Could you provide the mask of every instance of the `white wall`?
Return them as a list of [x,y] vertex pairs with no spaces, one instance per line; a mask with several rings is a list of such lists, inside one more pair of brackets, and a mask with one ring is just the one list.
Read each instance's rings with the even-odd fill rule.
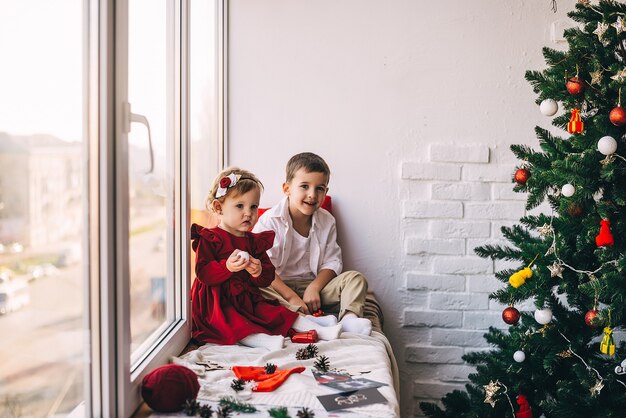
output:
[[384,306],[386,318],[385,330],[391,340],[402,371],[403,416],[413,415],[419,400],[438,398],[464,381],[469,370],[459,357],[468,350],[484,347],[483,332],[490,324],[502,326],[501,307],[487,300],[488,292],[499,286],[489,273],[502,267],[474,256],[473,247],[499,237],[499,226],[516,221],[523,212],[524,201],[510,192],[510,179],[517,162],[508,149],[511,143],[537,144],[533,129],[538,124],[548,128],[549,120],[539,114],[533,91],[524,79],[525,69],[543,69],[542,46],[563,48],[550,40],[550,22],[563,19],[575,0],[558,0],[559,12],[552,13],[549,0],[451,0],[437,1],[397,0],[231,0],[229,4],[229,161],[258,173],[267,188],[261,204],[270,206],[280,198],[286,160],[296,152],[313,151],[324,157],[333,171],[330,185],[346,266],[363,271]]

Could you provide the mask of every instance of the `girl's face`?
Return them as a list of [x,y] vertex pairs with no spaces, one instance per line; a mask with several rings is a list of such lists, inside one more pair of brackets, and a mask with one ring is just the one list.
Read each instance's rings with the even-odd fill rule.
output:
[[231,191],[227,194],[223,204],[217,200],[214,201],[216,211],[220,216],[220,226],[228,232],[236,236],[244,236],[254,225],[258,217],[258,210],[261,192],[259,188],[255,188],[243,194],[237,194]]
[[289,210],[292,215],[298,215],[311,216],[322,204],[328,190],[327,185],[328,180],[326,174],[318,172],[307,172],[304,168],[300,168],[295,174],[291,181],[283,184],[283,191],[289,198]]

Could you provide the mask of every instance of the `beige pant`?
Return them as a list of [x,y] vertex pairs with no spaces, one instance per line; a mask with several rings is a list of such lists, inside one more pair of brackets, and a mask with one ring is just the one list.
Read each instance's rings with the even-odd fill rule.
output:
[[[368,286],[366,278],[360,273],[356,271],[347,271],[333,278],[320,292],[322,310],[327,314],[336,314],[340,320],[347,311],[350,311],[361,317],[363,316],[363,310]],[[274,299],[278,300],[280,304],[295,312],[299,310],[300,306],[292,305],[271,287],[261,289],[263,296],[269,299]],[[312,280],[299,280],[284,280],[284,283],[298,294],[302,298],[305,290]]]

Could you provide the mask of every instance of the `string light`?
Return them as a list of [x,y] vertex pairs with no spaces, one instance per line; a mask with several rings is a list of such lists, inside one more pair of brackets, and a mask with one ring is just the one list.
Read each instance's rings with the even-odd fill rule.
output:
[[[584,274],[588,276],[591,281],[596,280],[595,274],[601,271],[605,266],[612,265],[616,265],[618,262],[618,260],[612,260],[604,263],[599,267],[593,271],[587,270],[581,270],[574,267],[564,262],[558,255],[556,243],[556,233],[552,225],[554,217],[554,211],[552,211],[550,218],[550,224],[547,226],[550,232],[546,233],[544,232],[546,236],[551,234],[553,238],[550,246],[544,255],[547,256],[553,253],[555,256],[559,264],[566,267],[572,271],[580,274]],[[539,229],[546,232],[546,224]]]

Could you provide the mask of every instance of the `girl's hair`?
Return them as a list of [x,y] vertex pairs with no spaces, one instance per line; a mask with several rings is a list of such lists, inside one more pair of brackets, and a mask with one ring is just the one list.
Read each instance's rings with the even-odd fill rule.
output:
[[310,152],[304,152],[292,156],[288,162],[286,168],[286,182],[288,183],[292,180],[299,169],[304,168],[307,173],[319,172],[325,175],[328,183],[330,176],[330,170],[327,164],[322,157]]
[[[215,178],[209,191],[205,204],[206,208],[213,211],[212,202],[215,200],[222,202],[229,196],[244,194],[251,190],[258,188],[262,191],[263,189],[263,185],[259,179],[251,172],[237,167],[228,167],[218,174]],[[227,177],[232,174],[239,177],[239,178],[234,186],[228,187],[226,193],[222,196],[218,198],[216,196],[221,179]]]

